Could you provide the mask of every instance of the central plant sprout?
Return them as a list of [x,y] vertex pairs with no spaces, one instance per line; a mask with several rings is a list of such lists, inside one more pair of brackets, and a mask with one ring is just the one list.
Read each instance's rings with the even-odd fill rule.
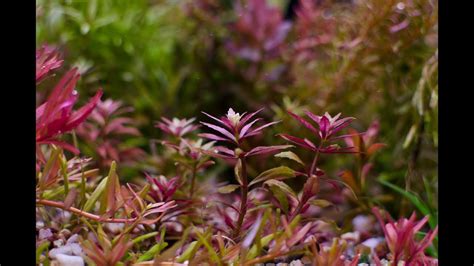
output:
[[256,118],[252,120],[262,109],[252,113],[244,113],[241,115],[237,113],[230,107],[227,114],[219,119],[204,112],[203,113],[217,122],[219,124],[213,124],[200,122],[205,126],[219,133],[220,135],[205,133],[199,134],[199,136],[213,140],[228,143],[232,149],[222,146],[215,147],[215,153],[207,151],[204,153],[217,157],[238,160],[235,167],[236,179],[240,185],[241,191],[240,208],[238,214],[238,219],[233,232],[234,239],[240,235],[242,226],[247,210],[247,202],[249,185],[247,173],[247,165],[246,158],[253,156],[274,153],[292,146],[288,145],[264,146],[255,147],[246,152],[242,145],[244,139],[261,134],[264,129],[279,122],[273,122],[267,123],[258,127],[254,126],[262,118]]
[[309,207],[307,202],[317,195],[319,188],[319,178],[317,177],[324,175],[323,171],[317,167],[319,158],[321,153],[326,154],[351,153],[355,153],[354,147],[341,147],[335,142],[351,136],[354,134],[349,134],[336,136],[336,133],[348,127],[355,118],[351,117],[344,118],[340,118],[341,114],[340,113],[333,117],[326,112],[323,116],[319,116],[307,111],[305,113],[312,121],[318,125],[318,129],[305,119],[289,111],[288,112],[290,115],[305,127],[311,131],[315,137],[319,139],[318,145],[305,138],[304,139],[286,134],[278,134],[284,139],[302,148],[310,151],[314,153],[313,159],[310,165],[304,164],[307,169],[305,173],[307,180],[304,186],[302,197],[298,200],[298,204],[291,216],[293,218]]

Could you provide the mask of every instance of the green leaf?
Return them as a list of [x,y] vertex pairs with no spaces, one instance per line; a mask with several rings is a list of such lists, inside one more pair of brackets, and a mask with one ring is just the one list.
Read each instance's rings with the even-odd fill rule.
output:
[[[264,247],[268,245],[273,239],[275,235],[276,234],[272,233],[268,235],[263,237],[260,239],[259,240],[261,247]],[[258,249],[256,244],[255,243],[247,254],[247,259],[251,259],[255,258],[258,254]]]
[[410,129],[407,135],[403,144],[403,149],[405,149],[409,146],[413,139],[417,131],[417,126],[415,123]]
[[187,248],[177,260],[178,263],[182,263],[193,258],[195,254],[198,250],[201,245],[202,247],[202,242],[200,241],[194,241],[190,243]]
[[247,212],[247,213],[251,213],[255,211],[264,209],[265,210],[273,207],[274,205],[270,203],[261,203],[259,204],[258,204],[254,207],[248,209]]
[[378,182],[392,189],[401,194],[409,200],[423,215],[428,215],[429,217],[429,221],[430,226],[432,229],[436,227],[437,223],[435,215],[430,211],[429,207],[418,198],[418,196],[411,192],[405,190],[401,188],[382,179],[378,179]]
[[[36,262],[39,266],[40,262],[40,257],[43,252],[43,251],[47,250],[50,244],[49,240],[42,243],[42,244],[37,247],[36,252]],[[46,257],[48,256],[46,253]]]
[[218,188],[218,192],[223,194],[227,194],[232,192],[241,186],[236,184],[235,184],[232,184],[228,185],[221,187]]
[[289,178],[294,177],[296,176],[294,170],[288,167],[284,166],[280,166],[265,171],[263,172],[248,184],[251,186],[260,182],[266,181],[266,180],[278,178],[280,180]]
[[[165,250],[162,254],[156,253],[154,257],[154,265],[158,265],[162,262],[166,262],[166,261],[174,259],[176,257],[176,253],[182,246],[188,238],[189,233],[191,229],[191,227],[187,227],[184,231],[182,235],[180,240],[176,242],[169,248]],[[164,228],[162,232],[162,237],[159,239],[164,239]]]
[[52,152],[41,174],[40,180],[39,181],[39,185],[41,190],[44,190],[46,183],[47,182],[49,178],[50,172],[57,161],[58,159],[58,157],[61,151],[60,149],[56,148],[53,146]]
[[240,185],[244,184],[242,182],[242,164],[241,159],[239,159],[236,164],[235,168],[234,169],[234,173],[236,178]]
[[139,236],[132,240],[132,243],[135,244],[136,244],[147,239],[157,235],[159,233],[155,231],[156,232],[152,232],[144,235]]
[[281,181],[273,179],[269,180],[268,180],[263,184],[265,184],[271,187],[271,186],[275,186],[282,190],[282,191],[288,195],[290,195],[296,198],[297,197],[296,194],[288,185]]
[[94,206],[97,201],[104,191],[108,180],[108,177],[105,177],[98,185],[94,191],[86,202],[83,209],[85,212],[89,212]]
[[314,199],[316,200],[312,200],[311,199],[310,204],[323,208],[324,208],[335,205],[331,202],[323,199]]
[[69,178],[67,170],[67,161],[63,153],[62,156],[59,157],[60,163],[61,173],[63,177],[63,181],[65,190],[64,191],[65,195],[68,195],[69,193]]
[[207,238],[210,237],[210,232],[206,232],[203,234],[198,231],[196,231],[196,235],[198,238],[206,248],[209,254],[211,260],[219,265],[223,265],[218,255],[211,244],[210,243]]
[[283,211],[286,213],[288,213],[289,208],[289,204],[287,198],[287,197],[283,190],[276,186],[270,186],[270,189],[274,197],[277,199],[281,206]]
[[274,157],[285,158],[290,159],[304,166],[304,162],[299,158],[299,156],[294,153],[290,151],[285,151],[274,155]]
[[117,187],[119,187],[119,183],[118,176],[116,173],[116,165],[115,161],[112,161],[109,172],[107,181],[104,192],[102,195],[100,210],[101,215],[102,214],[106,212],[110,214],[115,210],[116,197]]
[[[65,190],[64,186],[60,186],[53,189],[45,191],[42,196],[45,199],[52,199],[61,194],[64,194],[64,190]],[[70,185],[71,190],[72,189],[77,187],[78,185],[73,183],[71,184]]]
[[153,246],[141,256],[138,258],[137,262],[139,262],[146,261],[151,259],[157,254],[169,245],[165,242],[161,242],[163,243],[158,243]]

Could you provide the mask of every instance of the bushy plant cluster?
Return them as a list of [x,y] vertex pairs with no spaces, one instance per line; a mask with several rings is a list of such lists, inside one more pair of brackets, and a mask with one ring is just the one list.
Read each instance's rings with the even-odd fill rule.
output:
[[[167,157],[174,169],[168,172],[156,173],[145,171],[144,177],[133,182],[121,182],[116,161],[125,162],[144,159],[146,152],[121,148],[114,140],[125,135],[139,135],[138,131],[130,126],[130,118],[122,117],[126,112],[118,101],[102,100],[102,89],[79,109],[75,107],[78,97],[77,82],[80,76],[75,68],[65,73],[36,111],[37,173],[36,177],[37,264],[74,265],[160,265],[254,265],[267,262],[320,265],[356,265],[367,262],[383,265],[435,265],[438,261],[424,253],[436,236],[437,227],[427,232],[422,231],[429,218],[417,221],[415,215],[395,221],[389,216],[387,223],[382,212],[377,208],[367,187],[370,182],[366,177],[372,166],[365,162],[385,145],[376,142],[377,124],[362,133],[350,129],[350,124],[355,118],[329,114],[317,115],[307,110],[304,118],[288,110],[288,114],[310,133],[310,138],[281,133],[274,136],[273,145],[261,145],[259,139],[270,128],[282,121],[264,122],[260,115],[262,109],[252,112],[239,113],[230,108],[224,116],[216,117],[203,111],[204,119],[198,125],[194,119],[163,118],[154,125],[167,136],[159,143],[166,147]],[[52,47],[44,46],[37,51],[37,84],[40,84],[62,65],[58,53]],[[361,162],[359,172],[343,171],[341,180],[326,171],[320,157],[350,156]],[[82,141],[94,141],[97,148],[98,162],[81,156],[78,143]],[[216,161],[221,161],[225,167],[233,169],[231,182],[220,182],[213,172]],[[371,215],[359,215],[354,218],[351,230],[340,228],[356,206],[361,214],[373,212],[379,221],[378,227]],[[286,182],[295,179],[301,180],[303,186],[297,190]],[[250,162],[258,160],[258,165],[278,165],[261,171]],[[299,154],[311,154],[312,160],[306,160]],[[105,176],[99,172],[104,168],[110,169]],[[72,142],[67,137],[73,132]]]
[[256,0],[230,1],[226,0],[136,1],[115,0],[65,1],[37,1],[36,95],[36,165],[37,263],[44,265],[234,265],[257,265],[264,263],[301,265],[437,265],[437,117],[438,104],[437,0],[359,0],[355,1],[311,0],[286,1]]
[[[406,216],[414,209],[409,200],[389,187],[388,182],[415,195],[434,213],[437,208],[437,70],[437,1],[427,0],[386,1],[382,0],[338,1],[297,0],[293,6],[287,1],[254,0],[236,1],[220,0],[138,1],[65,1],[38,1],[37,18],[37,46],[48,43],[60,46],[69,59],[65,64],[70,68],[76,66],[83,77],[84,96],[93,96],[93,88],[102,86],[107,96],[135,109],[132,115],[144,137],[127,138],[121,145],[150,150],[149,137],[162,138],[162,134],[153,129],[153,122],[171,114],[182,117],[191,117],[203,110],[213,113],[220,113],[232,106],[240,110],[255,110],[266,107],[262,114],[268,119],[286,121],[276,126],[278,131],[295,133],[296,125],[284,110],[290,109],[300,116],[305,109],[315,113],[347,113],[362,119],[354,124],[360,130],[377,120],[385,143],[390,149],[376,158],[383,191],[393,196],[384,198],[392,211]],[[128,179],[139,174],[139,170],[128,169],[123,175]],[[89,149],[85,149],[88,155],[95,154]]]

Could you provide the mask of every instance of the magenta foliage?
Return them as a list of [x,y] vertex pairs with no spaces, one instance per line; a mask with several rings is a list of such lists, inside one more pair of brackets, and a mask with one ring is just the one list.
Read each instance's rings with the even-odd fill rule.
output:
[[41,48],[36,50],[36,84],[38,84],[42,81],[49,75],[52,70],[56,70],[58,68],[63,64],[63,60],[60,58],[59,54],[55,48],[44,44]]
[[296,59],[297,61],[304,60],[310,60],[317,56],[318,50],[316,46],[330,43],[333,40],[335,31],[335,20],[324,13],[327,10],[321,5],[312,0],[300,0],[300,4],[295,11],[297,16],[295,24],[295,28],[298,38],[293,46],[293,48],[297,55]]
[[102,90],[98,91],[95,96],[90,99],[88,103],[76,111],[72,110],[78,98],[78,94],[75,88],[77,82],[80,76],[75,67],[64,75],[52,92],[45,103],[36,108],[36,144],[56,144],[75,153],[79,152],[76,148],[69,144],[57,140],[58,136],[74,129],[86,120],[96,106],[102,95]]
[[124,107],[122,101],[115,101],[111,99],[106,100],[98,102],[95,110],[91,113],[90,117],[87,121],[77,128],[78,135],[94,146],[97,153],[101,159],[101,163],[106,166],[110,166],[112,161],[120,162],[124,163],[136,161],[136,159],[140,158],[144,155],[144,151],[139,148],[134,147],[130,148],[120,148],[121,136],[141,136],[140,132],[135,128],[136,124],[132,118],[123,116],[124,114],[132,112],[134,108],[128,107]]
[[[256,123],[262,119],[260,118],[256,118],[251,121],[252,118],[263,109],[261,109],[252,113],[248,114],[246,112],[241,115],[237,113],[230,107],[226,116],[223,116],[219,119],[204,112],[204,114],[218,122],[219,125],[201,122],[203,125],[219,133],[221,135],[217,135],[209,133],[203,133],[198,135],[215,141],[231,142],[236,148],[241,148],[242,141],[249,137],[261,134],[263,129],[279,122],[273,122],[267,123],[258,127],[251,127]],[[289,145],[278,145],[274,146],[262,146],[256,147],[247,152],[240,150],[236,151],[222,146],[214,148],[216,152],[207,152],[209,155],[228,159],[273,153],[290,147]]]
[[277,55],[281,46],[291,27],[290,23],[284,21],[281,12],[278,8],[272,7],[267,4],[265,0],[249,0],[245,6],[238,4],[236,6],[236,12],[240,18],[232,25],[232,29],[236,34],[235,38],[227,44],[227,48],[234,54],[242,58],[255,62],[260,61],[266,57],[271,57]]
[[[154,201],[158,203],[163,202],[173,202],[173,206],[167,209],[167,214],[162,218],[161,222],[165,223],[166,222],[176,223],[175,218],[180,215],[185,215],[190,214],[189,208],[193,206],[193,202],[189,200],[183,199],[175,199],[175,195],[177,190],[181,188],[182,184],[181,180],[179,176],[168,178],[162,175],[157,177],[153,177],[145,173],[147,179],[149,184],[151,185],[148,194]],[[176,228],[169,224],[169,228],[178,231]]]
[[404,261],[408,265],[427,265],[426,263],[435,261],[435,259],[428,257],[424,254],[425,249],[431,244],[437,233],[438,227],[433,230],[428,232],[422,240],[416,241],[416,235],[428,221],[428,216],[425,216],[421,221],[416,221],[416,216],[414,212],[409,219],[401,218],[397,221],[394,221],[387,212],[386,216],[390,222],[386,223],[378,208],[373,208],[373,212],[379,221],[384,233],[386,241],[392,256],[393,265],[398,265],[398,261]]
[[332,117],[326,112],[323,116],[319,116],[307,111],[305,113],[312,121],[318,125],[318,129],[309,122],[303,118],[289,111],[288,112],[290,115],[313,133],[319,137],[321,141],[319,147],[310,140],[296,137],[286,134],[278,134],[284,139],[301,147],[315,152],[318,151],[322,153],[355,153],[353,147],[340,147],[336,144],[325,146],[323,146],[323,143],[329,143],[339,139],[343,139],[352,135],[333,136],[337,133],[350,125],[350,123],[356,118],[348,117],[339,119],[340,113],[333,117]]
[[155,127],[157,127],[164,131],[166,133],[173,136],[178,137],[182,137],[187,134],[195,130],[200,126],[198,125],[194,125],[193,123],[195,119],[194,118],[188,119],[182,119],[174,118],[171,120],[165,117],[162,117],[160,121],[155,124]]
[[146,177],[151,186],[149,194],[156,202],[163,202],[170,201],[176,191],[180,186],[179,177],[175,177],[168,179],[165,176],[153,177],[147,174],[146,173]]

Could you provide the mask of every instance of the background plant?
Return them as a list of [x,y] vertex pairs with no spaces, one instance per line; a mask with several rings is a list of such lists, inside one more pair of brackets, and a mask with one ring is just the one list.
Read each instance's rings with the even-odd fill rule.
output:
[[[319,246],[332,245],[334,237],[342,238],[332,250],[354,257],[353,249],[378,234],[375,226],[357,238],[354,223],[357,217],[372,217],[371,206],[381,206],[395,217],[406,217],[413,211],[429,216],[429,226],[433,231],[437,223],[437,1],[423,0],[389,1],[372,0],[354,1],[297,1],[293,10],[288,9],[289,1],[233,1],[219,0],[179,1],[38,1],[37,16],[37,107],[48,101],[51,108],[43,115],[40,107],[36,117],[47,124],[37,123],[37,168],[38,196],[55,203],[39,212],[55,238],[65,229],[78,232],[98,260],[114,261],[126,249],[121,261],[141,262],[153,259],[164,261],[177,257],[181,261],[210,259],[217,264],[232,261],[251,263],[290,256],[329,257]],[[115,201],[125,204],[114,213],[115,219],[133,219],[145,215],[148,205],[174,201],[155,225],[138,229],[130,227],[130,235],[119,239],[104,224],[100,203],[88,204],[87,214],[92,221],[89,227],[83,219],[64,223],[54,209],[75,208],[77,216],[87,201],[114,191],[102,176],[108,176],[113,160],[123,186]],[[252,112],[264,107],[257,115],[266,121],[282,121],[236,144],[225,141],[228,137],[205,126],[197,127],[194,120],[226,128],[199,111],[215,114],[225,113],[230,108]],[[311,168],[319,142],[320,123],[304,117],[309,113],[322,115],[326,112],[357,117],[342,138],[327,146],[327,151],[335,152],[345,146],[350,154],[318,157],[312,173]],[[225,234],[236,229],[242,195],[239,180],[243,166],[249,178],[248,199],[239,237]],[[286,144],[277,134],[293,140],[296,147],[278,151],[264,148]],[[245,167],[239,157],[253,150],[256,155],[245,158]],[[99,241],[98,225],[103,225],[106,235]],[[95,247],[112,252],[107,255],[94,254]],[[436,256],[436,237],[433,246],[428,248],[430,256]],[[39,240],[39,247],[53,249],[54,238],[47,246]],[[314,251],[309,236],[317,237]],[[97,89],[101,86],[104,93],[101,102]],[[283,216],[285,220],[272,219],[267,215]],[[133,240],[139,235],[150,235],[147,239]],[[272,205],[271,215],[261,210]],[[232,118],[244,117],[234,111]],[[308,128],[303,118],[314,124]],[[243,125],[236,131],[239,138]],[[208,228],[214,223],[217,231]],[[368,257],[361,253],[360,261]]]

